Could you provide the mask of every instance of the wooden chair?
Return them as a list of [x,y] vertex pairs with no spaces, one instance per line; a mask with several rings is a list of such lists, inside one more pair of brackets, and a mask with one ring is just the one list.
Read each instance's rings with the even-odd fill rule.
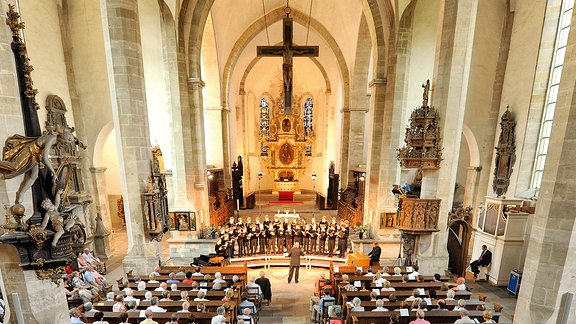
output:
[[259,312],[261,308],[261,299],[259,287],[246,287],[246,291],[247,295],[249,301],[253,302],[256,306],[257,312]]
[[480,294],[479,292],[478,297],[480,301],[484,301],[485,303],[487,296],[485,294],[481,293]]
[[334,301],[324,301],[322,309],[321,319],[321,323],[325,324],[329,322],[330,318],[329,313],[329,308],[330,306],[334,306],[336,303],[335,299]]
[[256,322],[259,321],[259,312],[257,309],[254,313],[251,306],[239,306],[238,308],[238,312],[242,317],[244,309],[249,308],[251,309],[251,318],[253,318]]

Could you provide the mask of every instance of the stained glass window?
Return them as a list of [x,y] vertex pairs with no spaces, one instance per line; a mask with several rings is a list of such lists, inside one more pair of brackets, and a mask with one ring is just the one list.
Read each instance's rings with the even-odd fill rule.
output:
[[[262,98],[260,102],[260,131],[259,133],[260,139],[264,139],[269,140],[270,112],[269,105],[266,98]],[[266,144],[262,144],[261,149],[261,155],[267,155],[268,149]]]
[[313,136],[313,102],[312,98],[308,98],[305,102],[304,107],[304,112],[303,116],[304,120],[305,136]]

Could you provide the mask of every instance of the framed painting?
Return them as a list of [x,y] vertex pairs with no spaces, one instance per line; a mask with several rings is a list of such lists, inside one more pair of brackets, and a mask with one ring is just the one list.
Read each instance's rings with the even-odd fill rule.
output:
[[196,221],[196,213],[194,212],[190,212],[189,215],[189,230],[191,231],[195,231],[197,230]]
[[190,213],[188,212],[175,212],[175,217],[177,230],[182,231],[188,231],[190,227],[189,228],[190,222]]
[[170,221],[169,226],[169,230],[174,231],[172,230],[177,230],[177,222],[175,217],[175,213],[173,212],[169,212],[168,214]]

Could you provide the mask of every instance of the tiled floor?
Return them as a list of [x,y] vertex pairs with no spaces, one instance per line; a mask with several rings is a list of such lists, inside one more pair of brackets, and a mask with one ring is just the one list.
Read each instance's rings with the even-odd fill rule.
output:
[[[301,267],[299,283],[287,283],[288,267],[274,267],[270,269],[255,269],[249,270],[249,277],[253,276],[258,277],[261,270],[265,271],[267,277],[271,280],[273,295],[271,305],[262,307],[259,324],[293,324],[310,323],[311,313],[309,307],[309,299],[313,295],[314,283],[320,272],[328,273],[327,269],[313,269],[307,270]],[[302,205],[270,205],[266,202],[274,199],[275,195],[263,194],[256,198],[260,202],[254,210],[240,210],[241,217],[255,217],[268,214],[272,215],[278,211],[282,213],[288,211],[292,213],[294,209],[309,220],[313,216],[319,220],[323,214],[330,218],[336,215],[336,211],[321,211],[313,209],[312,194],[295,196],[295,200],[305,201]],[[469,282],[468,286],[472,289],[473,298],[478,299],[478,293],[484,293],[487,297],[486,301],[489,309],[493,307],[493,303],[498,303],[503,306],[502,316],[499,323],[512,323],[511,319],[515,309],[516,301],[515,297],[508,293],[505,287],[494,287],[487,283],[479,283]],[[119,231],[111,234],[111,248],[113,255],[107,262],[108,271],[107,278],[114,281],[123,275],[122,260],[126,253],[127,247],[126,233]],[[165,238],[161,245],[163,261],[167,261],[168,255],[168,245]]]

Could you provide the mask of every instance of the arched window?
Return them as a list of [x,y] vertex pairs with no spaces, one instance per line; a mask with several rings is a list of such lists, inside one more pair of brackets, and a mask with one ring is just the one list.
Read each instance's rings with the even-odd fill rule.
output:
[[304,105],[304,112],[303,116],[304,120],[305,136],[313,136],[313,102],[312,98],[307,98]]
[[541,184],[542,178],[552,127],[558,94],[558,90],[561,78],[569,31],[571,22],[574,0],[563,0],[555,43],[554,54],[551,66],[545,105],[543,112],[534,167],[533,171],[531,188],[539,189]]
[[[270,112],[269,105],[265,97],[263,97],[260,102],[260,128],[259,135],[260,139],[264,139],[269,140]],[[264,142],[261,146],[261,155],[267,155],[268,151],[267,145]]]

